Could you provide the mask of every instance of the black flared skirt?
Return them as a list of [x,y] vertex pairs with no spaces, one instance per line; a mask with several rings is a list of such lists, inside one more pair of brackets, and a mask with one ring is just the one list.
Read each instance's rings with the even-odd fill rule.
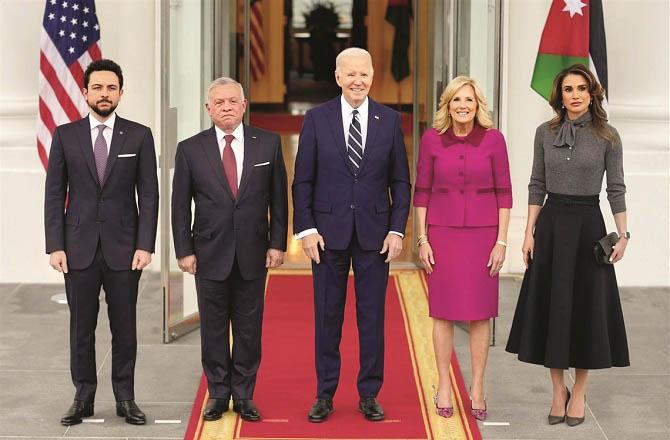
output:
[[599,207],[598,196],[573,196],[550,194],[536,221],[533,257],[525,273],[506,350],[517,355],[520,361],[561,369],[571,368],[594,369],[629,366],[629,356],[624,321],[614,267],[596,262],[593,251],[594,243],[606,234],[605,224]]

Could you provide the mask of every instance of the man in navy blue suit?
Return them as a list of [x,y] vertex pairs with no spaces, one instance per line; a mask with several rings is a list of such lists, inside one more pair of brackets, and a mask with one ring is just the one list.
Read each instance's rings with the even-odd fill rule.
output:
[[324,422],[333,410],[332,400],[338,385],[341,361],[339,352],[349,269],[353,265],[360,353],[360,366],[357,383],[360,400],[359,409],[369,421],[383,420],[384,412],[376,398],[383,381],[384,351],[384,308],[390,261],[400,254],[410,203],[410,183],[407,156],[398,113],[367,97],[373,78],[372,61],[369,52],[358,48],[350,48],[341,52],[336,59],[335,79],[342,90],[342,95],[307,112],[301,132],[295,166],[295,178],[292,186],[294,209],[294,228],[305,252],[312,260],[315,309],[315,351],[317,378],[317,398],[308,415],[310,422]]

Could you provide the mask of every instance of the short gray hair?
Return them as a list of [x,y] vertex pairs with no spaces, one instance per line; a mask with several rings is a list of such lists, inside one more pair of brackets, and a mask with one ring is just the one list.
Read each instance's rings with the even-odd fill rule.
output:
[[240,91],[242,99],[245,99],[244,90],[241,84],[237,81],[229,77],[219,77],[210,83],[207,93],[208,99],[211,92],[215,87],[221,86],[229,84],[235,84],[239,86]]
[[355,56],[364,56],[368,58],[371,68],[372,66],[372,59],[370,54],[367,50],[357,47],[352,47],[345,49],[338,54],[336,58],[336,72],[338,71],[344,58]]

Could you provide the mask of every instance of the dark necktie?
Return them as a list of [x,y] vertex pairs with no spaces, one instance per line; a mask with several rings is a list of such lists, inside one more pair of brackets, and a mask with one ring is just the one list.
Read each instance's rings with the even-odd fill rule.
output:
[[99,131],[98,135],[95,141],[94,149],[95,165],[96,163],[97,173],[100,185],[102,185],[104,181],[105,174],[108,157],[107,143],[103,135],[103,132],[106,127],[104,124],[101,124],[96,127]]
[[222,159],[224,171],[232,193],[234,198],[236,198],[238,189],[237,178],[237,168],[235,155],[231,146],[234,136],[232,135],[225,135],[224,138],[226,143],[223,150]]
[[353,110],[353,117],[349,129],[349,133],[347,145],[347,149],[349,160],[351,163],[355,172],[357,173],[360,167],[363,154],[362,133],[360,123],[357,118],[358,110]]

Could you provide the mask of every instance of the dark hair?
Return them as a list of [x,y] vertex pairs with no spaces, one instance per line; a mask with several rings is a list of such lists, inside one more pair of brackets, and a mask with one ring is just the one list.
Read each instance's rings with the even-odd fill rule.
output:
[[111,60],[107,59],[102,59],[91,62],[84,72],[83,82],[84,88],[88,88],[90,76],[92,72],[103,71],[110,71],[116,74],[119,81],[119,88],[122,89],[123,87],[123,76],[121,68],[118,64]]
[[588,87],[588,91],[591,97],[591,102],[588,110],[591,114],[593,131],[597,136],[607,140],[613,144],[616,140],[616,136],[614,132],[607,124],[607,114],[603,107],[602,103],[605,97],[605,92],[593,73],[583,64],[577,63],[562,70],[556,77],[553,83],[551,97],[549,102],[555,113],[555,117],[550,121],[549,125],[552,131],[556,131],[566,116],[567,110],[563,107],[562,86],[563,80],[569,75],[580,75],[587,83]]

